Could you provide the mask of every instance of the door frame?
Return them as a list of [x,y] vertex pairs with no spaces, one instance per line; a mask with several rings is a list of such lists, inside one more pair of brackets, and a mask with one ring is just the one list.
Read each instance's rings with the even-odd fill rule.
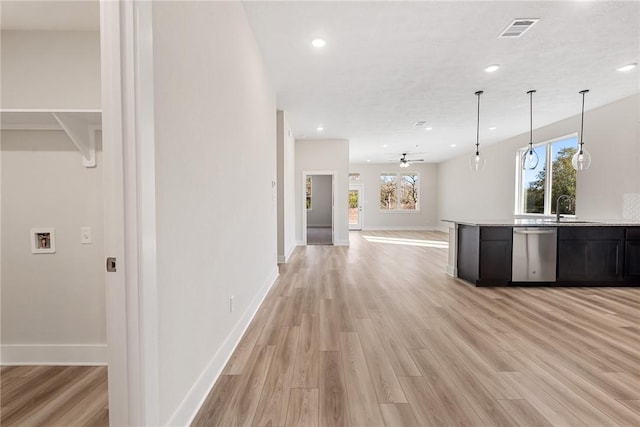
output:
[[100,0],[100,19],[103,153],[104,171],[103,176],[105,216],[105,257],[116,257],[118,269],[114,272],[105,272],[109,412],[110,425],[159,425],[158,374],[155,205],[155,164],[153,122],[153,105],[152,4],[146,1],[116,2],[109,0]]
[[332,234],[332,245],[335,245],[335,226],[336,212],[335,199],[337,192],[337,171],[330,171],[323,170],[319,171],[302,171],[302,198],[300,205],[302,209],[301,221],[302,227],[302,241],[304,246],[307,246],[307,225],[306,192],[306,180],[307,176],[321,175],[322,176],[332,176],[332,184],[331,189],[332,193],[331,198],[332,208],[331,206],[332,217],[331,222]]
[[358,192],[358,199],[359,219],[359,223],[357,224],[358,228],[353,227],[349,223],[349,230],[359,230],[357,231],[363,230],[364,226],[364,219],[363,202],[362,204],[364,191],[363,188],[363,184],[359,183],[357,184],[349,184],[349,191],[355,188]]

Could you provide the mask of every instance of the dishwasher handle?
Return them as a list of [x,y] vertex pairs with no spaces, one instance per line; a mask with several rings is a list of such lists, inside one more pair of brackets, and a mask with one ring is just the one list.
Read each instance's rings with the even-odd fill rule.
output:
[[538,229],[526,229],[514,228],[514,233],[519,234],[537,235],[544,234],[551,234],[556,233],[556,229],[554,228]]

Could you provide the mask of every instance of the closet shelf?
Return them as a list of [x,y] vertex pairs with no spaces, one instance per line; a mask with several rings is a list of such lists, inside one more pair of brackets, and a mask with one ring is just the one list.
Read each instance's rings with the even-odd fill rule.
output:
[[45,109],[0,109],[0,129],[5,130],[64,130],[81,153],[83,166],[96,167],[95,150],[95,132],[101,128],[101,110]]

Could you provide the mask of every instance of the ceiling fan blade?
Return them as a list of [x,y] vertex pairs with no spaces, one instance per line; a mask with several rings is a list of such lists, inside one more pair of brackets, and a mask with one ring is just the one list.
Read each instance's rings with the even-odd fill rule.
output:
[[410,162],[422,162],[425,160],[423,159],[408,159],[405,161]]

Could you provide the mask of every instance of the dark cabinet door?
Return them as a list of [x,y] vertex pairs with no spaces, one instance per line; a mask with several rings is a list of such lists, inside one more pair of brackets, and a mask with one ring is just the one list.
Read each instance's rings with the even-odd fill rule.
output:
[[511,241],[497,240],[482,240],[480,243],[480,262],[479,269],[480,281],[486,284],[504,285],[508,283],[511,279],[512,252]]
[[640,240],[631,240],[626,242],[625,253],[625,280],[640,283]]
[[589,276],[588,271],[588,242],[583,240],[560,240],[558,243],[558,281],[572,281],[587,280]]
[[558,282],[564,281],[573,282],[577,281],[592,282],[614,282],[622,279],[622,258],[623,250],[621,241],[601,240],[560,240],[558,246]]
[[622,243],[619,241],[594,241],[589,242],[588,253],[588,264],[587,268],[591,279],[595,281],[614,281],[622,279]]

